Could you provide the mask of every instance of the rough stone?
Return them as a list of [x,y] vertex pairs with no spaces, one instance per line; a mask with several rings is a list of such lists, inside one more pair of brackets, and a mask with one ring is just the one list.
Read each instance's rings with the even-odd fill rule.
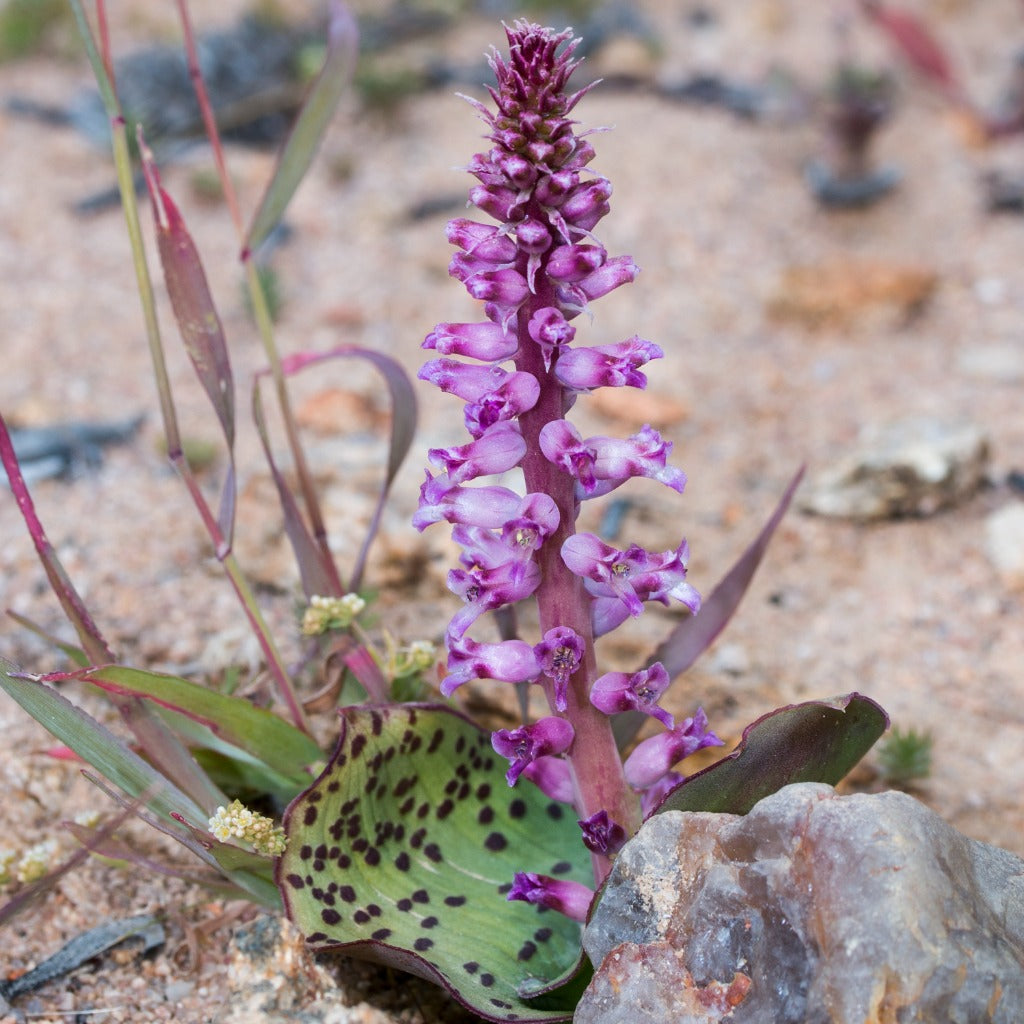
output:
[[1013,588],[1024,588],[1024,502],[1017,501],[1006,505],[989,515],[985,521],[986,537],[986,547],[989,558],[999,572],[1005,584]]
[[874,520],[910,516],[926,516],[960,503],[976,491],[985,478],[989,460],[989,440],[981,429],[969,423],[950,423],[927,417],[915,417],[864,430],[859,448],[820,474],[800,499],[801,507],[815,514],[861,520]]
[[840,796],[828,785],[802,784],[787,787],[761,802],[745,817],[721,814],[668,812],[650,819],[617,858],[604,895],[585,934],[584,945],[597,971],[573,1018],[577,1024],[640,1024],[729,1022],[735,1024],[1017,1024],[1024,1019],[1024,861],[1008,852],[964,837],[912,797],[897,792]]

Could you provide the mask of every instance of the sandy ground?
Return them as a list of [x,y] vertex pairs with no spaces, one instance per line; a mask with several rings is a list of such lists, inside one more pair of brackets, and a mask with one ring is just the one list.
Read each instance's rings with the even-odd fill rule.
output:
[[[744,83],[789,76],[800,92],[760,121],[611,87],[595,90],[577,110],[583,123],[616,129],[595,137],[597,169],[615,183],[614,208],[599,230],[610,253],[630,252],[644,271],[635,284],[595,304],[590,341],[603,344],[637,333],[664,347],[649,395],[623,411],[581,401],[577,419],[584,433],[630,433],[647,419],[661,425],[690,481],[684,498],[638,483],[621,536],[661,550],[688,536],[692,583],[707,593],[757,531],[799,464],[816,473],[850,450],[862,428],[916,413],[976,423],[990,437],[988,485],[962,506],[929,518],[867,525],[790,513],[729,632],[678,686],[668,706],[686,714],[702,702],[721,735],[735,737],[753,718],[781,704],[858,689],[884,704],[896,724],[932,732],[935,766],[917,793],[962,832],[1024,854],[1022,593],[996,571],[986,552],[986,518],[1021,498],[1006,481],[1022,464],[1024,421],[1020,414],[1024,280],[1020,218],[986,213],[978,178],[993,166],[1024,172],[1024,139],[971,149],[942,101],[900,68],[897,110],[877,141],[876,158],[903,170],[903,186],[877,206],[858,213],[823,212],[806,192],[801,167],[824,147],[817,96],[837,51],[829,13],[792,0],[762,0],[751,5],[708,5],[710,24],[686,17],[689,4],[647,4],[665,46],[657,56],[626,39],[594,59],[599,72],[636,71],[668,81],[709,70]],[[160,430],[126,240],[117,211],[82,220],[71,205],[114,180],[107,160],[75,134],[0,114],[0,323],[3,340],[0,410],[16,423],[149,415],[137,443],[110,451],[101,470],[69,482],[41,482],[33,492],[50,537],[113,646],[131,663],[211,676],[233,662],[255,668],[257,654],[182,488],[157,452]],[[436,321],[474,319],[472,303],[446,273],[445,220],[469,183],[457,170],[479,147],[480,123],[448,89],[411,98],[388,118],[375,120],[347,102],[288,216],[293,238],[274,256],[284,299],[278,338],[284,352],[357,342],[390,353],[415,373],[421,339]],[[88,1006],[109,1011],[102,1020],[226,1020],[230,1007],[220,977],[231,956],[228,926],[211,936],[197,974],[170,953],[185,926],[219,914],[203,894],[92,864],[61,881],[56,897],[9,926],[0,968],[17,973],[101,917],[167,909],[174,943],[142,969],[105,962],[97,973],[43,989],[28,1008],[39,1021]],[[383,449],[374,428],[385,408],[371,372],[347,364],[296,387],[342,565],[353,555]],[[425,460],[416,454],[402,472],[374,566],[389,624],[398,634],[438,639],[456,602],[442,588],[452,555],[440,527],[418,538],[408,524]],[[5,698],[1,701],[4,840],[19,849],[60,833],[57,823],[103,800],[71,767],[46,758],[47,736]],[[201,149],[165,172],[197,239],[232,347],[242,410],[262,354],[241,298],[235,241],[225,209],[199,195],[210,160]],[[254,432],[245,418],[238,450],[241,486],[238,549],[281,636],[292,635],[294,583]],[[993,104],[1024,35],[1019,3],[989,0],[982,13],[964,2],[922,2],[978,104]],[[913,309],[890,299],[840,297],[819,324],[769,314],[789,267],[841,265],[854,281],[869,267],[934,273],[935,290]],[[12,501],[0,495],[0,603],[68,637]],[[0,90],[62,104],[89,80],[82,61],[47,56],[0,68]],[[169,355],[186,435],[213,443],[218,435],[166,318]],[[499,38],[493,19],[477,18],[409,49],[409,60],[438,52],[466,64]],[[671,627],[674,613],[654,612],[603,646],[608,667],[629,668]],[[422,388],[421,445],[458,442],[457,404]],[[43,643],[6,621],[0,624],[0,653],[35,671],[63,664]],[[271,164],[269,155],[232,150],[229,157],[245,210],[253,208]],[[380,1019],[452,1020],[451,1011],[406,1004]],[[139,17],[115,28],[119,44],[164,27]],[[411,219],[410,207],[446,196],[457,199],[450,212]],[[886,48],[861,26],[855,39],[866,60],[886,60]],[[870,758],[860,784],[874,786]]]

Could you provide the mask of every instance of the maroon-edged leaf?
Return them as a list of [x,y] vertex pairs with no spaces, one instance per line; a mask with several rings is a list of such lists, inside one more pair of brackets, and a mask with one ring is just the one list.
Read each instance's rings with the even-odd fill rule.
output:
[[36,513],[35,507],[22,473],[6,423],[0,415],[0,456],[12,491],[54,593],[58,599],[65,614],[77,633],[84,650],[94,665],[113,661],[114,657],[54,550]]
[[304,101],[279,157],[277,166],[247,234],[245,246],[250,251],[258,247],[276,225],[312,162],[339,100],[351,79],[358,54],[358,28],[354,17],[342,2],[332,2],[330,6],[325,60]]
[[178,209],[162,185],[152,153],[146,145],[139,125],[138,137],[144,173],[153,209],[159,252],[166,286],[177,323],[190,360],[221,424],[229,454],[229,465],[223,488],[218,516],[219,526],[229,548],[233,531],[235,498],[234,444],[235,436],[235,402],[233,377],[225,338],[198,251]]
[[265,419],[260,391],[260,376],[256,375],[253,383],[252,398],[252,414],[263,448],[268,467],[277,490],[282,512],[284,528],[296,560],[304,593],[307,599],[317,595],[325,596],[334,594],[339,587],[335,582],[336,571],[325,564],[325,554],[307,526],[294,495],[274,458]]
[[787,706],[764,715],[747,727],[737,748],[721,760],[685,780],[669,793],[653,814],[669,810],[746,814],[757,802],[791,783],[818,782],[835,785],[851,770],[888,727],[888,715],[875,701],[856,692],[837,697]]
[[[649,658],[647,664],[659,661],[663,664],[670,678],[674,679],[688,669],[720,634],[734,614],[763,558],[772,537],[788,508],[805,472],[805,467],[801,466],[789,484],[774,511],[756,538],[703,602],[697,615],[687,617],[677,625]],[[646,720],[646,716],[639,712],[627,712],[615,716],[614,725],[616,740],[620,747],[625,747],[634,737]]]

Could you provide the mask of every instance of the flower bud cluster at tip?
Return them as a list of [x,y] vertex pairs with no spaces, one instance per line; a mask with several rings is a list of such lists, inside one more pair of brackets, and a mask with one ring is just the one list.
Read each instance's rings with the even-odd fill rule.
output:
[[[603,387],[646,387],[643,365],[664,355],[659,346],[636,336],[610,345],[584,346],[573,322],[596,299],[635,279],[638,269],[630,256],[610,256],[592,232],[609,209],[611,183],[587,169],[595,150],[568,116],[586,90],[566,92],[578,39],[519,20],[506,28],[510,55],[488,58],[498,83],[489,90],[497,111],[470,99],[487,126],[492,149],[472,157],[467,169],[477,180],[469,201],[495,224],[459,217],[448,223],[447,238],[457,248],[448,270],[485,309],[481,323],[439,323],[422,344],[437,356],[424,364],[418,376],[461,400],[468,443],[432,450],[413,525],[421,530],[436,522],[448,522],[461,549],[460,566],[450,571],[447,586],[465,602],[447,628],[447,675],[440,686],[445,697],[474,678],[517,683],[545,682],[553,717],[493,735],[494,748],[509,760],[508,781],[513,785],[524,775],[557,799],[572,799],[572,781],[562,755],[573,743],[572,726],[559,716],[568,711],[570,682],[585,658],[588,643],[641,613],[646,602],[679,602],[696,613],[701,598],[686,580],[688,546],[656,554],[633,544],[622,551],[573,528],[582,501],[603,496],[634,477],[647,477],[682,493],[686,475],[667,464],[672,445],[648,424],[630,438],[585,437],[564,417],[578,396]],[[606,714],[637,710],[656,718],[667,728],[659,744],[641,743],[628,765],[627,782],[639,791],[655,785],[673,766],[664,759],[717,741],[701,713],[679,726],[656,702],[669,682],[662,665],[632,675],[612,674],[597,679],[589,693],[592,705]],[[543,558],[546,571],[581,587],[589,604],[591,633],[586,638],[565,623],[542,622],[543,636],[535,645],[516,638],[493,643],[474,640],[469,633],[481,615],[535,596],[541,588],[562,585],[542,574],[540,553],[557,533],[558,559]],[[481,478],[503,476],[537,458],[571,485],[561,506],[541,486],[525,496],[503,483],[480,483]],[[594,826],[594,844],[618,842],[615,822]],[[529,417],[536,450],[529,451],[523,425]],[[534,410],[546,410],[539,431]]]
[[286,847],[286,838],[283,828],[274,824],[273,820],[249,809],[236,799],[228,807],[220,806],[209,820],[208,825],[209,830],[220,842],[227,842],[232,839],[240,839],[250,844],[256,852],[271,856],[278,856],[283,853]]

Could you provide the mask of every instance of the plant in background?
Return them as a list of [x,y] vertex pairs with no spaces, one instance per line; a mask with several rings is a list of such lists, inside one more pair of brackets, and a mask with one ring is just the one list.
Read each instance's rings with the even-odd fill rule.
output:
[[[106,104],[171,461],[179,471],[262,648],[277,694],[277,711],[185,679],[118,664],[45,537],[0,418],[0,455],[53,588],[80,639],[63,647],[77,667],[42,677],[0,661],[0,685],[91,768],[90,777],[123,807],[114,822],[71,827],[85,849],[152,868],[153,863],[114,833],[132,813],[184,844],[204,867],[158,866],[291,915],[314,948],[334,948],[422,975],[444,986],[473,1011],[492,1020],[567,1020],[587,978],[579,928],[615,855],[645,817],[668,807],[745,812],[757,799],[794,780],[838,781],[885,728],[882,710],[858,694],[781,709],[751,725],[732,754],[686,780],[676,762],[717,740],[700,708],[678,721],[658,703],[668,686],[707,648],[731,617],[799,481],[799,473],[759,536],[703,603],[686,578],[688,546],[653,553],[634,543],[620,550],[575,527],[580,506],[641,475],[682,492],[685,476],[667,463],[671,445],[647,426],[629,438],[582,437],[567,417],[576,399],[600,387],[644,387],[642,366],[662,351],[641,338],[587,347],[574,324],[594,301],[636,276],[630,257],[608,255],[592,232],[607,211],[611,185],[588,169],[595,151],[568,116],[587,90],[569,92],[572,37],[520,21],[508,29],[509,57],[493,55],[495,112],[478,103],[493,148],[472,158],[472,203],[494,223],[459,218],[449,225],[453,274],[484,306],[480,323],[437,325],[424,344],[436,353],[420,375],[465,402],[466,444],[433,450],[414,525],[449,522],[462,553],[448,585],[465,603],[448,624],[441,697],[458,700],[461,685],[477,679],[521,688],[522,724],[490,734],[446,703],[422,701],[436,654],[425,640],[405,644],[361,625],[365,558],[393,478],[412,440],[414,400],[411,384],[394,360],[362,348],[280,356],[253,253],[277,223],[312,156],[354,62],[356,29],[343,8],[332,8],[326,56],[251,224],[243,227],[205,91],[184,0],[179,0],[187,51],[224,191],[239,234],[241,258],[268,365],[253,387],[252,408],[300,570],[306,604],[300,630],[345,667],[339,738],[329,761],[311,734],[310,706],[299,679],[285,666],[233,551],[235,403],[228,349],[196,250],[140,133],[139,140],[165,281],[182,338],[221,424],[229,459],[219,507],[210,508],[182,451],[134,198],[127,133],[113,84],[105,30],[97,47],[82,8],[73,3]],[[392,397],[391,450],[376,513],[347,579],[333,560],[290,406],[287,377],[342,356],[369,360],[381,373]],[[646,662],[629,672],[603,671],[597,642],[653,602],[680,604],[688,613]],[[261,383],[270,376],[299,486],[295,495],[275,460],[263,413]],[[51,687],[57,681],[107,698],[132,736],[127,741]],[[517,636],[511,609],[528,600],[536,603],[540,628],[527,640]],[[523,491],[480,480],[517,470]],[[481,619],[497,612],[499,639],[480,639]],[[652,717],[660,731],[634,745],[639,728]]]

